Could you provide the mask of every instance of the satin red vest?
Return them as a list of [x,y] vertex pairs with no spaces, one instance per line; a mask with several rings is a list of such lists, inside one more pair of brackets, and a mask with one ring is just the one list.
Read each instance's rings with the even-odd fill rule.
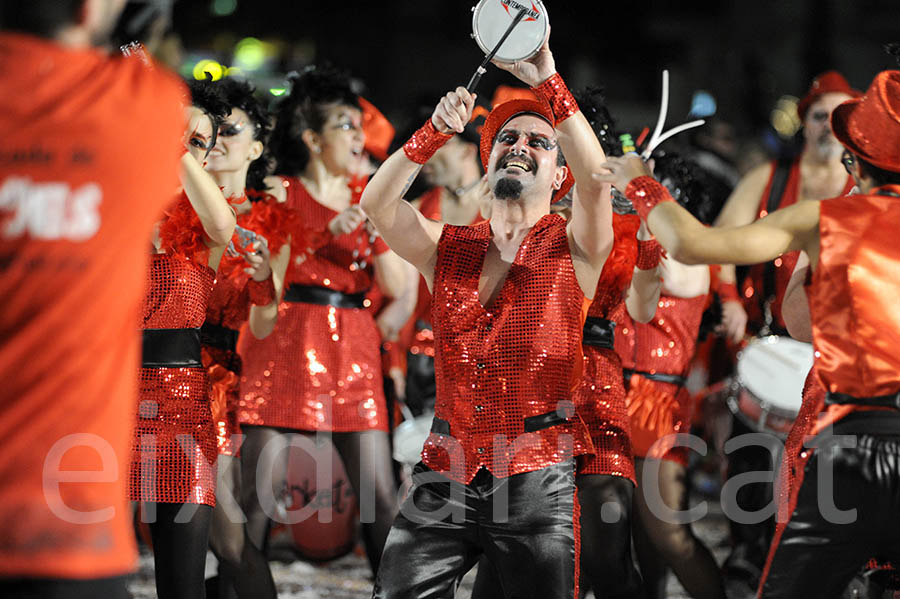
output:
[[459,482],[469,482],[483,466],[497,478],[532,471],[593,451],[586,426],[575,413],[571,396],[581,377],[582,351],[582,328],[590,301],[584,295],[576,278],[563,219],[553,214],[542,217],[525,237],[493,304],[487,310],[479,301],[479,279],[492,236],[488,221],[474,226],[445,226],[439,242],[433,289],[432,318],[434,325],[437,393],[434,424],[422,452],[424,464]]

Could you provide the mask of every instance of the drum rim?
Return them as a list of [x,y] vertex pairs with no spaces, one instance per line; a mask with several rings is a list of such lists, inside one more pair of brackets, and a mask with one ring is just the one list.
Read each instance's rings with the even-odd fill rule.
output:
[[[732,378],[732,387],[736,387],[737,390],[743,389],[748,393],[769,413],[775,413],[782,418],[791,419],[795,419],[802,404],[802,395],[800,404],[797,405],[797,414],[790,414],[786,408],[774,404],[760,397],[755,393],[744,383],[739,370],[741,358],[750,347],[760,344],[773,345],[780,343],[786,343],[786,345],[800,345],[807,346],[814,352],[814,346],[810,343],[797,340],[785,335],[775,335],[773,334],[761,337],[756,337],[749,342],[746,346],[739,351],[736,357],[734,374]],[[815,358],[813,356],[813,366],[815,362]],[[730,386],[730,391],[735,391]]]
[[[533,52],[526,56],[512,60],[504,58],[499,55],[495,55],[494,60],[508,64],[513,64],[519,61],[526,60],[534,55],[539,51],[547,32],[549,25],[549,17],[542,0],[528,0],[538,6],[543,17],[543,34],[541,37],[541,42]],[[483,53],[487,55],[493,48],[486,47],[476,25],[478,17],[482,10],[482,7],[492,0],[478,0],[477,4],[472,8],[472,36]]]

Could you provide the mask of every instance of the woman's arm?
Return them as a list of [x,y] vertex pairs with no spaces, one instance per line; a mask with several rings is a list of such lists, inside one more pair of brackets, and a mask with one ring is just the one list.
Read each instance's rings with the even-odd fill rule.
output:
[[809,258],[805,253],[801,252],[785,292],[782,304],[782,315],[790,335],[799,341],[812,342],[812,333],[811,318],[808,300],[804,286],[809,268]]
[[290,239],[282,247],[278,253],[271,256],[269,260],[274,289],[274,298],[272,302],[264,306],[251,305],[249,323],[250,332],[258,339],[263,339],[273,331],[277,321],[278,309],[285,285],[284,283],[286,271],[290,260]]

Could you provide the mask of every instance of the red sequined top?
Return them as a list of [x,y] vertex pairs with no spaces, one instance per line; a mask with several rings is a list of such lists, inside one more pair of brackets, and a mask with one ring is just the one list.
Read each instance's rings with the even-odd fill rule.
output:
[[[231,256],[226,252],[220,263],[215,286],[207,308],[206,322],[237,330],[248,318],[251,304],[265,305],[274,300],[274,290],[271,277],[262,282],[251,281],[249,273],[244,272],[248,265],[242,256]],[[272,254],[277,254],[288,239],[294,222],[294,214],[272,196],[267,195],[251,204],[251,211],[237,214],[237,225],[264,237]],[[232,240],[236,247],[241,243],[236,233]]]
[[900,319],[897,312],[897,299],[900,294],[900,248],[894,223],[900,222],[900,198],[876,193],[900,193],[900,186],[888,186],[874,190],[872,194],[831,199],[820,203],[820,255],[811,286],[808,290],[818,374],[826,389],[859,397],[867,397],[891,394],[900,391]]
[[432,432],[425,443],[422,456],[425,465],[457,481],[469,483],[482,466],[498,477],[531,471],[592,451],[587,429],[575,412],[571,396],[581,377],[581,332],[589,303],[579,287],[570,255],[565,221],[557,215],[543,216],[524,238],[493,305],[485,309],[479,299],[479,284],[483,263],[493,237],[489,222],[467,227],[445,225],[438,245],[432,314],[435,330],[436,412]]
[[159,229],[161,247],[167,253],[151,255],[151,264],[148,276],[148,287],[142,306],[141,329],[199,328],[205,320],[207,303],[213,288],[216,273],[207,264],[209,253],[202,224],[184,194],[167,211]]
[[626,316],[622,326],[617,328],[615,338],[616,351],[621,357],[624,368],[643,372],[681,375],[685,374],[694,355],[699,328],[708,295],[702,295],[691,298],[680,298],[664,295],[660,297],[655,317],[648,323],[636,323]]
[[[764,278],[767,265],[761,264],[751,267],[741,289],[741,293],[748,316],[748,321],[756,328],[761,327],[765,321],[760,302],[766,300],[758,295],[764,292]],[[787,286],[797,262],[799,251],[785,253],[774,260],[774,273],[775,299],[770,306],[774,324],[783,330],[787,330],[782,313],[782,305]],[[786,184],[778,208],[785,208],[798,202],[800,177],[799,158],[791,166]],[[767,204],[774,176],[777,169],[777,162],[773,162],[769,179],[760,200],[757,219],[768,215]],[[842,195],[848,193],[854,184],[852,177],[848,175]]]
[[[298,215],[302,228],[295,227],[292,231],[292,258],[286,276],[286,283],[323,287],[348,294],[363,293],[371,287],[374,276],[374,257],[387,251],[388,247],[381,238],[370,232],[363,223],[354,233],[334,237],[328,233],[328,223],[339,214],[316,201],[298,178],[288,177],[281,180],[287,191],[286,207]],[[354,201],[358,199],[354,190]]]

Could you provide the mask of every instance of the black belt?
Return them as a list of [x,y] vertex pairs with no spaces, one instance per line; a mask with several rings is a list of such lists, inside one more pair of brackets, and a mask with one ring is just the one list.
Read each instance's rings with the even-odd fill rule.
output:
[[680,386],[684,385],[686,381],[686,377],[682,375],[678,375],[663,373],[653,373],[629,369],[623,369],[623,375],[627,381],[634,374],[638,374],[647,379],[659,382],[672,384]]
[[292,284],[286,290],[284,296],[284,301],[298,303],[307,303],[319,305],[326,305],[341,308],[364,308],[365,293],[348,294],[320,287],[314,286]]
[[583,344],[595,347],[610,349],[614,349],[614,332],[616,323],[606,319],[595,317],[587,317],[583,327]]
[[202,345],[209,346],[234,352],[235,351],[239,333],[237,330],[207,322],[205,322],[200,329],[200,341]]
[[186,328],[184,329],[143,329],[142,334],[142,367],[147,368],[198,368],[202,367],[200,336],[200,328]]
[[900,410],[900,392],[889,395],[870,397],[856,397],[851,395],[835,392],[827,392],[825,401],[826,405],[853,405],[879,407],[887,407]]
[[[569,419],[556,410],[543,414],[524,418],[524,432],[536,432],[556,425],[568,423]],[[431,432],[443,435],[450,435],[450,422],[435,416],[432,421]]]

